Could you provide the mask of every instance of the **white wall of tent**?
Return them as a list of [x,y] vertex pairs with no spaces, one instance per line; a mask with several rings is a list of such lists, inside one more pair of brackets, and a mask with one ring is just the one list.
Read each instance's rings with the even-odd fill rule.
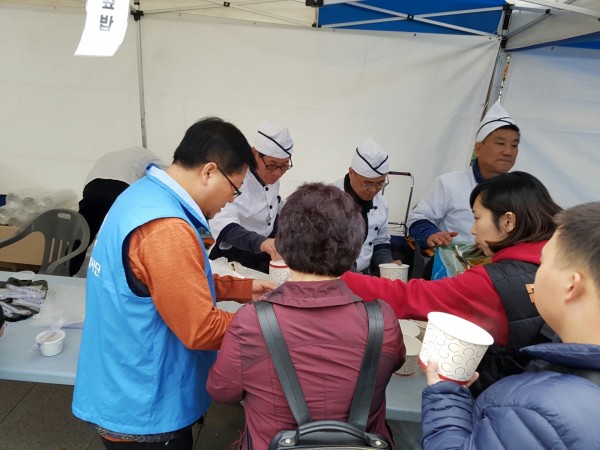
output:
[[[600,4],[593,0],[566,1],[538,0],[485,8],[470,0],[470,13],[498,11],[498,26],[491,33],[446,22],[450,34],[413,31],[384,31],[357,29],[357,25],[374,23],[372,17],[320,24],[319,14],[332,0],[319,9],[295,0],[170,1],[142,0],[130,3],[130,9],[145,12],[139,21],[130,16],[124,41],[114,56],[101,58],[74,56],[85,22],[85,3],[77,0],[0,0],[0,193],[31,186],[73,189],[80,195],[88,171],[100,154],[134,145],[145,145],[168,162],[186,129],[202,116],[216,115],[237,124],[252,144],[256,127],[264,117],[290,129],[295,140],[294,167],[281,181],[284,196],[306,181],[332,182],[346,174],[355,147],[371,135],[389,153],[392,170],[411,172],[415,180],[413,206],[438,174],[468,167],[479,121],[488,106],[499,98],[523,132],[516,169],[528,171],[542,180],[562,207],[600,199],[600,184],[596,179],[600,161]],[[440,18],[458,15],[456,11],[420,15],[386,10],[381,3],[351,2],[347,6],[389,14],[383,22],[415,22],[438,26]],[[390,204],[390,221],[404,221],[410,180],[394,176],[385,194]],[[574,42],[582,47],[560,45]]]

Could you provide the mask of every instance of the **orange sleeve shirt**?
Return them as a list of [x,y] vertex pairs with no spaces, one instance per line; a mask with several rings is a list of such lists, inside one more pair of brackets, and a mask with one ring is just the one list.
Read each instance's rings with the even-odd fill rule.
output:
[[[137,228],[131,235],[128,255],[131,268],[135,276],[148,288],[155,306],[160,315],[167,325],[186,347],[196,350],[219,350],[225,331],[232,320],[233,314],[219,309],[214,306],[205,270],[205,263],[201,246],[196,233],[185,220],[177,218],[162,218],[147,223]],[[232,299],[248,301],[252,300],[252,280],[214,276],[217,299]]]

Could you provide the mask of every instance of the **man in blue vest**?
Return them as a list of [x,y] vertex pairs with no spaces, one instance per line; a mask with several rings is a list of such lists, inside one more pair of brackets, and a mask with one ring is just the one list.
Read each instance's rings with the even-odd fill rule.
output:
[[201,237],[202,232],[208,230],[208,220],[241,193],[240,189],[247,169],[255,164],[251,149],[243,134],[233,125],[216,118],[204,118],[190,127],[174,154],[173,164],[164,170],[152,164],[148,167],[146,176],[129,187],[116,201],[104,221],[91,256],[87,275],[86,310],[72,409],[75,416],[91,424],[98,432],[106,449],[122,450],[163,448],[191,450],[193,445],[192,425],[203,417],[211,403],[205,388],[206,378],[233,314],[215,308],[216,298],[248,301],[274,286],[266,281],[213,277]]

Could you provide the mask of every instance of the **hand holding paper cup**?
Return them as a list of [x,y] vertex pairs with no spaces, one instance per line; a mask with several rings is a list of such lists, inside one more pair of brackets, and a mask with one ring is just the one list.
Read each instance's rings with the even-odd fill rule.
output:
[[407,264],[385,263],[381,263],[383,264],[379,264],[380,274],[381,278],[385,278],[393,280],[399,279],[405,282],[408,281],[408,273],[409,265]]
[[272,260],[269,264],[269,275],[270,281],[279,286],[285,282],[289,278],[291,274],[289,269],[283,260]]
[[438,364],[438,373],[441,379],[449,380],[462,384],[468,383],[488,348],[493,342],[493,337],[485,330],[469,321],[450,314],[438,312],[430,312],[428,316],[428,324],[419,356],[419,364],[425,369],[430,358],[437,360]]

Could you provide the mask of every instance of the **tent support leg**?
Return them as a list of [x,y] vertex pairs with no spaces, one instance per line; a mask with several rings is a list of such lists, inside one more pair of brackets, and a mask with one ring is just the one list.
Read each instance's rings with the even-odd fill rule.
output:
[[[137,60],[138,78],[139,105],[140,109],[140,120],[142,143],[143,148],[147,148],[147,138],[146,119],[145,106],[144,83],[143,70],[142,47],[141,24],[141,17],[143,16],[143,12],[135,9],[135,13],[132,12],[134,16],[136,25]],[[139,1],[136,1],[134,6],[139,7]]]

